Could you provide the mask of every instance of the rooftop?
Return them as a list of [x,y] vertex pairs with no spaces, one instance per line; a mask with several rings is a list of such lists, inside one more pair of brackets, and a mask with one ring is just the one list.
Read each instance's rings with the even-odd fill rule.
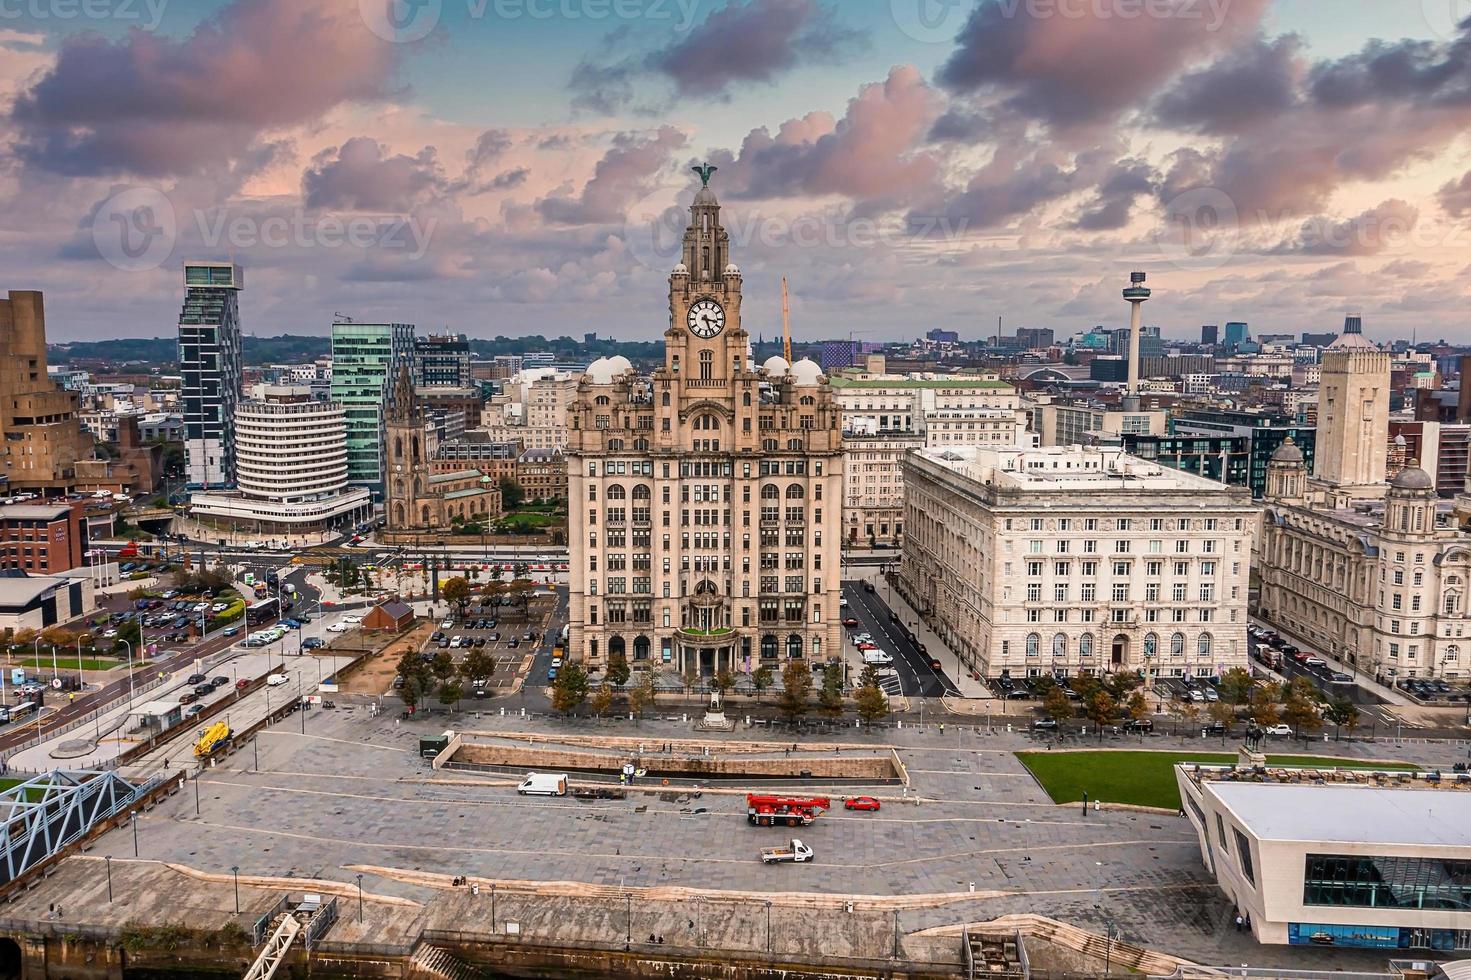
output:
[[1396,788],[1376,786],[1301,783],[1225,782],[1213,780],[1203,783],[1203,789],[1216,795],[1259,839],[1272,840],[1471,848],[1471,792],[1447,792],[1424,788]]
[[24,577],[0,577],[0,608],[25,607],[47,593],[66,586],[68,579],[46,576],[28,576]]
[[30,505],[21,504],[0,506],[0,519],[54,520],[66,516],[72,509],[66,505]]
[[949,469],[970,480],[1001,490],[1041,492],[1086,491],[1173,491],[1228,494],[1244,492],[1235,488],[1125,453],[1118,446],[1064,446],[1033,448],[966,445],[914,451],[914,457]]
[[1011,385],[1005,381],[984,379],[953,377],[940,377],[929,379],[899,378],[854,379],[835,375],[829,375],[829,384],[836,388],[868,388],[875,389],[898,388],[904,389],[925,388],[944,388],[1011,389]]

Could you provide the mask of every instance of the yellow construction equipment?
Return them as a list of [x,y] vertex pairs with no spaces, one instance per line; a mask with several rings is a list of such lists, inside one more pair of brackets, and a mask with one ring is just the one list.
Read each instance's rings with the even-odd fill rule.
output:
[[195,757],[202,760],[208,758],[228,740],[232,734],[229,725],[223,721],[219,721],[208,727],[197,741],[194,750]]
[[784,276],[782,282],[782,306],[783,328],[783,356],[789,365],[792,363],[792,349],[789,325],[789,306],[787,280]]

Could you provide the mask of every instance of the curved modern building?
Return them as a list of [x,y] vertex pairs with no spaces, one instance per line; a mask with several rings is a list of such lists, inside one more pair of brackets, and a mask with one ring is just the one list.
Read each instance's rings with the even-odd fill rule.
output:
[[233,430],[237,490],[232,493],[198,493],[192,497],[192,515],[203,523],[223,523],[262,534],[315,532],[352,524],[372,516],[368,490],[349,486],[346,412],[341,404],[313,400],[307,388],[256,386],[250,399],[237,406]]

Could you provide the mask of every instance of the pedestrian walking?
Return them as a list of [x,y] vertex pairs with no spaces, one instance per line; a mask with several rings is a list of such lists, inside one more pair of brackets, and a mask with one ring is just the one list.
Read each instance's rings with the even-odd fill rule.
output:
[[1235,917],[1234,921],[1235,923],[1235,928],[1238,933],[1242,932],[1243,925],[1244,921],[1242,916],[1238,913]]

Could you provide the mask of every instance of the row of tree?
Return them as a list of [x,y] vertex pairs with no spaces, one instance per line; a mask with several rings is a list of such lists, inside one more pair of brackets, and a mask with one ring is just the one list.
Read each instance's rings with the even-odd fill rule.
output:
[[[1351,731],[1358,723],[1360,709],[1346,698],[1328,699],[1305,677],[1295,678],[1291,683],[1257,682],[1244,668],[1232,668],[1223,675],[1217,687],[1220,700],[1208,703],[1203,711],[1208,720],[1228,727],[1242,717],[1264,727],[1286,722],[1298,734],[1306,735],[1321,729],[1325,720],[1335,725],[1335,735],[1346,725]],[[1140,721],[1149,714],[1148,701],[1139,689],[1143,681],[1137,674],[1115,673],[1101,680],[1087,675],[1069,679],[1070,687],[1078,697],[1077,711],[1100,728],[1118,721],[1122,717]],[[1075,705],[1062,686],[1050,677],[1041,677],[1034,685],[1034,690],[1042,699],[1042,713],[1060,723],[1075,716]],[[1200,719],[1202,711],[1200,702],[1184,701],[1177,708],[1179,716],[1192,723]]]
[[488,680],[495,672],[495,659],[483,650],[471,648],[458,664],[448,650],[439,650],[428,660],[410,648],[404,651],[397,665],[398,674],[403,679],[398,694],[411,714],[433,697],[447,708],[452,708],[462,700],[468,686],[479,680]]
[[[659,687],[657,669],[642,670],[636,683],[627,687],[633,672],[622,655],[612,657],[601,681],[596,688],[592,687],[588,674],[579,664],[569,663],[562,667],[552,685],[553,708],[567,716],[587,705],[599,719],[611,709],[618,697],[624,697],[629,712],[639,719],[654,705]],[[836,720],[845,713],[842,664],[817,665],[816,672],[805,660],[792,660],[781,670],[782,686],[775,705],[787,721],[796,722],[814,710],[825,719]],[[873,668],[867,667],[854,694],[856,712],[867,724],[886,717],[890,708]],[[750,675],[758,697],[773,685],[775,673],[770,666],[762,666]],[[722,669],[708,679],[711,689],[723,694],[735,686],[737,678],[730,670]]]

